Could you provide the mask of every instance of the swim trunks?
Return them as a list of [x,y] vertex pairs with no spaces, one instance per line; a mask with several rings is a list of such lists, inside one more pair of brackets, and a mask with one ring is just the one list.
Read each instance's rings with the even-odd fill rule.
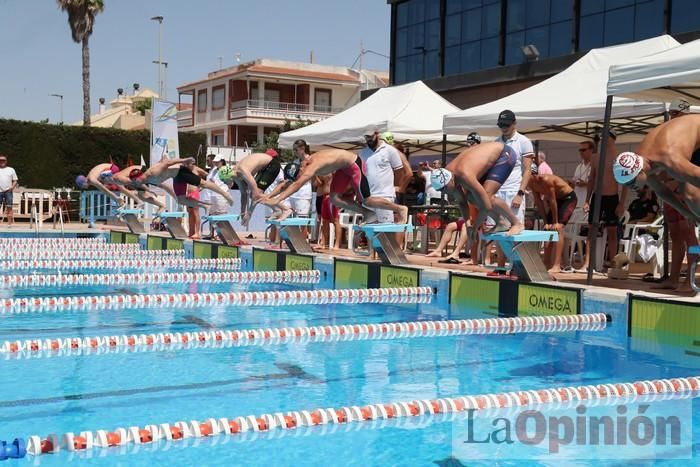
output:
[[353,164],[348,167],[335,171],[331,183],[330,193],[344,194],[348,189],[348,187],[353,187],[357,201],[362,201],[370,196],[369,184],[364,174],[364,170],[363,163],[359,155]]
[[[570,219],[573,213],[576,208],[577,202],[577,197],[574,190],[567,195],[561,198],[556,198],[559,221],[559,224],[566,225]],[[547,213],[547,224],[553,224],[554,222],[551,210]]]
[[700,166],[700,149],[699,149],[692,153],[691,159],[691,163],[692,163],[697,166]]
[[319,212],[323,220],[332,221],[337,220],[339,213],[338,207],[333,204],[330,199],[330,195],[322,195],[321,201],[322,206]]
[[[618,204],[619,204],[619,197],[616,193],[615,195],[602,196],[601,198],[600,223],[605,226],[617,226],[619,223],[619,218],[615,212]],[[593,224],[593,220],[595,193],[591,198],[588,220],[588,224]]]
[[503,150],[491,168],[489,168],[487,172],[479,181],[482,185],[488,180],[496,181],[500,186],[507,180],[516,164],[517,158],[514,150],[509,145],[504,145]]
[[262,191],[265,191],[275,181],[279,174],[281,169],[281,165],[278,158],[273,158],[269,164],[255,175],[255,179],[257,187]]
[[187,185],[200,186],[202,180],[199,176],[195,174],[189,169],[187,167],[181,166],[177,174],[173,179],[173,190],[177,196],[183,196],[187,194]]

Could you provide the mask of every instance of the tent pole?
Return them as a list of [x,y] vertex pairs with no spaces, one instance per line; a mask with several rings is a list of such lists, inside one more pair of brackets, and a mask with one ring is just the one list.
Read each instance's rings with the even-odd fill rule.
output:
[[442,142],[442,166],[444,167],[446,166],[447,146],[447,135],[443,133]]
[[[663,246],[664,250],[663,259],[664,263],[663,268],[663,273],[661,279],[663,281],[669,277],[669,251],[670,237],[668,221],[664,215],[663,227],[664,225],[663,238]],[[664,122],[670,121],[670,116],[667,110],[664,114]]]
[[604,123],[598,162],[597,167],[593,205],[594,203],[592,231],[592,242],[589,246],[590,253],[587,274],[587,284],[591,285],[592,281],[594,266],[597,256],[597,239],[599,227],[599,219],[601,207],[601,195],[603,187],[604,170],[606,165],[607,147],[607,143],[609,136],[611,112],[612,108],[613,96],[607,96],[604,118]]

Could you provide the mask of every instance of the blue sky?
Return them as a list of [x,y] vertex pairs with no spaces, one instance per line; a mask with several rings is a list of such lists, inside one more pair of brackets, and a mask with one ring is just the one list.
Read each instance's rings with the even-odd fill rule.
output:
[[[91,104],[95,113],[99,97],[105,97],[108,102],[116,97],[116,88],[131,89],[132,82],[157,90],[157,67],[150,62],[158,58],[158,25],[148,18],[163,15],[163,60],[169,62],[167,79],[168,97],[177,101],[176,85],[205,77],[208,72],[218,69],[220,55],[224,66],[235,64],[235,53],[241,53],[242,62],[258,58],[269,58],[304,62],[309,60],[309,52],[313,50],[315,63],[349,67],[358,56],[361,40],[365,48],[389,55],[390,9],[385,0],[297,0],[292,2],[281,0],[105,0],[105,11],[98,16],[91,40]],[[0,0],[0,117],[33,120],[49,118],[52,123],[59,120],[59,100],[49,94],[64,94],[64,122],[73,122],[82,119],[81,46],[72,41],[66,13],[60,12],[54,0]],[[365,68],[388,70],[388,59],[366,53]]]

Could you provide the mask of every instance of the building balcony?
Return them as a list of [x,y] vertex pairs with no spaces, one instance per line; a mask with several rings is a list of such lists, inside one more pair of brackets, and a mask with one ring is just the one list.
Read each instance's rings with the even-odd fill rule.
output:
[[285,119],[296,120],[294,119],[314,120],[319,121],[341,112],[345,108],[305,104],[289,103],[274,101],[252,100],[235,101],[231,105],[229,115],[229,119],[251,118],[264,118]]
[[192,109],[182,110],[178,111],[177,116],[178,127],[188,127],[193,125],[193,118]]

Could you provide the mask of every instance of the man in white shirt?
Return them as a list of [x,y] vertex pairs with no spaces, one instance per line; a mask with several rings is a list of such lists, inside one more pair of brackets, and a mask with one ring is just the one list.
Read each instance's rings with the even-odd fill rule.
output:
[[[230,188],[219,176],[219,172],[222,167],[226,166],[226,158],[220,154],[214,156],[211,162],[212,166],[208,174],[206,179],[222,189],[223,190],[229,190]],[[208,210],[209,215],[224,215],[229,213],[229,205],[226,199],[220,194],[213,191],[207,190],[210,204]]]
[[[494,141],[504,143],[516,152],[516,160],[515,165],[509,177],[502,185],[496,196],[505,201],[511,208],[514,214],[520,223],[524,223],[525,203],[525,191],[529,182],[534,155],[534,151],[531,141],[525,136],[517,132],[516,127],[517,123],[515,114],[510,110],[503,110],[498,117],[497,124],[502,134]],[[505,264],[505,255],[498,249],[498,265],[502,268]]]
[[18,179],[15,170],[7,165],[7,158],[4,154],[0,154],[0,210],[4,205],[4,207],[8,222],[8,226],[11,227],[13,223],[13,192],[17,185]]
[[403,163],[397,150],[381,140],[378,132],[365,135],[366,147],[360,151],[359,155],[366,167],[366,177],[369,185],[370,195],[364,202],[365,207],[374,209],[378,223],[394,223],[394,212],[397,216],[397,222],[404,225],[407,221],[408,207],[395,204],[395,185],[402,183],[399,177],[403,177]]
[[[306,218],[310,217],[311,209],[311,203],[313,196],[313,191],[312,182],[308,181],[296,192],[289,197],[291,207],[296,217],[302,217]],[[289,182],[295,180],[299,169],[303,161],[310,157],[308,147],[305,141],[300,139],[294,142],[293,148],[296,158],[293,162],[285,167],[285,179]]]
[[577,204],[576,209],[569,223],[581,223],[586,222],[587,215],[582,208],[586,202],[586,195],[588,183],[591,171],[591,159],[595,151],[595,147],[592,141],[588,140],[579,143],[579,154],[581,158],[581,162],[576,168],[573,178],[570,182],[577,196]]

